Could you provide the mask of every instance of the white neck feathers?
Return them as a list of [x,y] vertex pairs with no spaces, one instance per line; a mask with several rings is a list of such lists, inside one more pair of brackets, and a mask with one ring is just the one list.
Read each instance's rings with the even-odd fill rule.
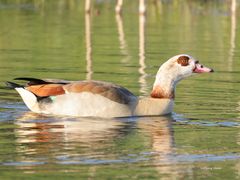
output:
[[170,67],[165,64],[163,64],[160,68],[156,76],[155,83],[154,81],[153,89],[151,93],[151,97],[154,98],[160,98],[165,99],[163,98],[170,99],[174,99],[175,95],[175,88],[178,81],[174,72],[172,71],[171,71]]

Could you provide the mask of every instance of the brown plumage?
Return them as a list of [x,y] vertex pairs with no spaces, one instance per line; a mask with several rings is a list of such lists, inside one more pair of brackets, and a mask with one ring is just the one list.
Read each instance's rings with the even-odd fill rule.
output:
[[164,89],[160,86],[159,85],[157,86],[152,90],[151,95],[152,98],[156,98],[169,99],[174,99],[175,97],[175,95],[174,90],[170,91],[171,92],[164,91]]
[[131,99],[131,96],[134,96],[131,92],[124,88],[113,84],[97,81],[79,81],[81,82],[72,83],[63,86],[63,87],[66,92],[73,93],[89,92],[91,93],[100,95],[105,97],[111,100],[122,104],[126,104],[130,103]]
[[28,90],[36,95],[41,97],[52,96],[61,95],[67,93],[76,93],[87,92],[100,95],[105,97],[113,101],[123,104],[129,104],[131,100],[130,96],[134,96],[131,92],[124,88],[113,84],[97,81],[81,81],[72,83],[64,84],[59,84],[55,81],[51,84],[48,80],[48,84],[44,84],[32,85],[25,87]]

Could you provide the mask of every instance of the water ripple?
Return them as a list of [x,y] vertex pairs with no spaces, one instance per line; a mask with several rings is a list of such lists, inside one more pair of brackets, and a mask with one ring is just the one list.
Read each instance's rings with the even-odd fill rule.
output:
[[187,117],[186,118],[183,114],[179,114],[173,113],[173,117],[174,119],[177,123],[193,125],[207,126],[211,126],[228,127],[240,127],[240,120],[239,118],[235,118],[230,121],[228,121],[232,119],[223,119],[218,118],[214,119],[211,119],[211,121],[202,119]]

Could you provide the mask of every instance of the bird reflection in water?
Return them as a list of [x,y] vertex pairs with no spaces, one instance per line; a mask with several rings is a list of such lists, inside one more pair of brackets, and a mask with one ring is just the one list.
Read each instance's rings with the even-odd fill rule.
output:
[[138,124],[139,129],[141,129],[142,133],[147,134],[147,136],[149,136],[150,145],[152,150],[153,155],[152,158],[152,163],[153,165],[156,169],[159,174],[159,175],[168,174],[168,178],[171,177],[173,178],[180,177],[178,173],[179,172],[178,168],[173,161],[175,152],[175,148],[173,124],[171,124],[175,121],[172,116],[165,116],[159,117],[155,116],[157,117],[144,117],[139,119]]
[[[88,163],[85,159],[96,159],[100,160],[109,159],[114,160],[109,163],[120,162],[120,160],[124,155],[123,151],[140,157],[144,152],[149,153],[148,158],[161,175],[161,172],[173,174],[175,166],[168,165],[172,163],[170,157],[174,150],[174,135],[172,125],[174,120],[171,116],[163,117],[145,117],[123,118],[108,119],[98,118],[67,118],[52,116],[48,117],[39,115],[34,113],[28,112],[16,121],[18,128],[15,129],[16,141],[18,149],[19,161],[24,161],[37,162],[42,161],[45,163],[53,162],[51,163],[64,164],[83,164]],[[139,154],[127,146],[120,147],[118,141],[124,140],[126,144],[133,142],[136,135],[146,137],[146,139],[136,142],[141,144],[144,147]],[[137,134],[132,137],[131,134]],[[149,147],[151,152],[149,152]],[[28,169],[29,172],[30,165]]]
[[[28,112],[15,123],[20,127],[16,129],[17,136],[19,137],[18,141],[22,143],[23,142],[29,143],[32,142],[50,142],[54,141],[61,142],[81,142],[81,145],[87,145],[91,146],[91,143],[95,143],[99,140],[101,142],[107,139],[113,138],[121,128],[125,128],[125,124],[120,121],[112,119],[94,118],[78,118],[49,116],[39,115],[34,113]],[[96,144],[93,145],[96,146]]]

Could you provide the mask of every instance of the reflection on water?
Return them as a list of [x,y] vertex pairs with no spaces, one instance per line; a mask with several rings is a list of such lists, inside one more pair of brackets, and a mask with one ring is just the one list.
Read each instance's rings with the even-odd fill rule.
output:
[[[23,161],[23,167],[25,162],[32,162],[33,166],[39,163],[50,163],[49,161],[59,164],[95,164],[118,163],[129,161],[138,161],[130,156],[129,159],[126,157],[118,157],[118,153],[112,150],[114,142],[127,136],[134,128],[133,128],[135,121],[122,122],[121,120],[115,119],[80,118],[64,118],[48,117],[48,118],[32,113],[26,113],[15,122],[19,127],[15,129],[17,153],[21,155],[18,158],[18,162],[14,162],[14,164],[21,164]],[[28,166],[32,165],[28,163]]]
[[230,40],[230,47],[228,60],[229,62],[229,70],[232,70],[232,63],[234,55],[234,53],[236,45],[236,25],[237,21],[236,16],[236,9],[237,3],[236,5],[236,0],[232,0],[231,3],[231,23]]
[[146,96],[148,91],[147,86],[146,77],[147,75],[145,71],[146,66],[145,61],[145,19],[147,18],[143,14],[139,16],[139,64],[140,66],[138,72],[139,70],[140,75],[139,79],[140,87],[140,93]]
[[[132,118],[110,119],[86,118],[64,118],[48,117],[28,112],[24,114],[16,120],[15,124],[19,127],[15,129],[17,148],[18,146],[17,152],[24,155],[23,157],[19,157],[18,163],[28,161],[26,162],[46,163],[50,159],[55,159],[56,163],[72,164],[107,163],[112,163],[146,161],[154,154],[154,161],[158,164],[169,164],[168,156],[173,153],[173,146],[174,142],[172,124],[173,119],[170,117],[152,117]],[[124,155],[115,148],[114,142],[121,141],[137,131],[137,132],[145,135],[150,143],[150,147],[149,152],[140,151],[132,152],[128,152]],[[47,155],[48,159],[41,159],[40,157],[45,157]],[[113,149],[110,151],[106,150],[108,149]]]
[[[0,3],[0,20],[1,24],[0,35],[0,79],[1,83],[0,88],[0,171],[5,173],[4,177],[17,175],[24,178],[26,173],[32,173],[33,178],[38,176],[67,176],[85,179],[89,178],[108,179],[116,178],[123,179],[196,179],[200,178],[207,179],[222,177],[226,174],[226,179],[237,179],[239,175],[240,143],[239,122],[240,116],[239,91],[238,30],[239,6],[236,0],[226,1],[173,1],[145,1],[147,8],[145,15],[139,15],[138,10],[142,1],[117,1],[123,4],[123,12],[114,14],[115,1],[97,1],[93,7],[99,10],[98,14],[90,12],[92,1],[65,0],[57,1],[28,1],[22,0],[17,2],[5,1]],[[173,115],[166,117],[139,117],[115,119],[83,118],[68,117],[46,116],[30,113],[15,92],[4,88],[4,81],[21,76],[45,78],[57,78],[73,80],[86,79],[93,79],[94,68],[94,79],[108,81],[122,85],[140,96],[149,94],[154,77],[160,64],[166,59],[178,53],[188,53],[217,70],[214,74],[198,76],[189,79],[181,83],[177,88],[176,104]]]
[[[172,178],[179,177],[192,176],[193,169],[205,170],[209,171],[209,168],[222,169],[221,165],[210,167],[204,163],[209,162],[220,163],[227,160],[236,160],[240,159],[240,153],[220,153],[214,152],[206,154],[200,151],[199,153],[180,153],[178,148],[182,149],[178,141],[175,136],[180,133],[184,133],[184,129],[178,130],[174,128],[177,119],[177,115],[162,117],[142,117],[111,119],[87,118],[74,118],[46,116],[28,112],[24,113],[15,120],[14,136],[15,136],[16,157],[11,160],[3,161],[1,165],[8,166],[14,166],[25,171],[26,173],[39,171],[35,167],[48,164],[65,165],[89,165],[126,164],[142,163],[146,166],[154,167],[154,171],[157,172],[157,176],[167,175]],[[190,131],[194,132],[194,129],[185,127]],[[192,137],[182,136],[185,138],[190,138]],[[209,140],[214,142],[214,139]]]
[[91,7],[91,0],[85,0],[85,13],[88,14],[90,13]]
[[124,55],[123,59],[121,60],[124,64],[125,63],[129,62],[130,58],[129,52],[128,51],[128,47],[125,37],[124,28],[123,24],[122,15],[120,14],[116,14],[116,20],[118,32],[118,37],[120,45],[119,46],[120,50],[122,55]]
[[[20,104],[18,114],[11,113],[14,120],[14,128],[12,128],[14,137],[15,156],[2,161],[2,165],[7,166],[13,166],[27,173],[36,173],[40,170],[35,166],[44,166],[48,164],[65,165],[114,165],[142,163],[146,166],[150,166],[157,172],[156,176],[166,175],[171,178],[178,177],[192,176],[191,172],[195,171],[195,169],[207,171],[211,171],[212,169],[219,170],[223,168],[221,162],[240,159],[240,153],[233,153],[237,151],[236,147],[232,147],[232,153],[220,152],[213,150],[204,151],[206,142],[191,138],[199,138],[199,135],[211,142],[213,146],[218,146],[218,143],[214,145],[215,138],[219,135],[227,136],[231,138],[230,132],[226,131],[227,127],[235,127],[222,123],[216,122],[214,126],[208,126],[207,122],[187,119],[180,114],[174,114],[165,117],[139,117],[110,119],[96,118],[81,118],[48,116],[27,112],[23,104]],[[218,131],[214,130],[213,134],[208,135],[207,132],[212,132],[211,127],[224,127]],[[201,143],[196,147],[202,147],[202,149],[191,152],[191,149],[195,146],[194,143]],[[2,108],[14,109],[18,108],[13,104],[5,106],[1,105]],[[212,167],[206,164],[208,161],[217,164]],[[6,117],[5,121],[12,118]],[[182,141],[187,141],[181,146]],[[236,141],[239,145],[239,137]],[[185,133],[189,131],[190,136]],[[92,174],[93,178],[98,176]],[[220,138],[222,142],[225,138]],[[190,147],[190,151],[186,150]],[[220,143],[221,146],[225,143]]]
[[97,147],[96,142],[100,142],[103,140],[108,139],[108,140],[113,138],[117,135],[118,129],[125,128],[124,124],[119,121],[113,119],[77,118],[65,118],[59,117],[59,119],[39,115],[34,113],[29,112],[26,113],[15,122],[19,127],[16,132],[19,138],[19,142],[37,142],[41,141],[46,142],[56,141],[61,142],[59,141],[68,142],[79,142],[79,145],[85,147]]
[[116,5],[115,10],[117,14],[120,14],[122,11],[123,0],[117,0],[117,4]]
[[141,15],[145,15],[146,11],[146,9],[145,0],[139,0],[139,14]]
[[[173,121],[174,120],[170,117],[146,117],[144,118],[140,118],[139,122],[138,123],[138,127],[141,128],[141,132],[142,131],[150,136],[151,150],[153,154],[152,160],[155,167],[160,176],[163,172],[170,175],[175,178],[178,172],[173,164],[172,163],[172,159],[170,158],[174,153],[174,133],[172,125]],[[168,164],[172,164],[170,167]]]
[[92,80],[92,76],[93,72],[92,67],[92,53],[91,36],[91,15],[90,13],[86,13],[85,16],[85,33],[86,49],[86,62],[87,60],[86,67],[86,80]]

